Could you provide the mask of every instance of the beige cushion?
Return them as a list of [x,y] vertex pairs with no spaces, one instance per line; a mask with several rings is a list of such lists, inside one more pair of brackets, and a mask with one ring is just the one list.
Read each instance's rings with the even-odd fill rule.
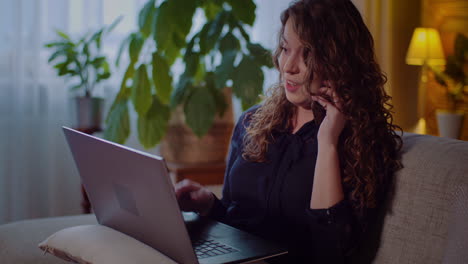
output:
[[104,264],[108,263],[117,264],[139,263],[144,264],[146,263],[171,264],[177,263],[156,250],[138,241],[133,238],[115,230],[101,225],[82,225],[61,230],[55,233],[38,245],[44,251],[68,261],[85,264]]
[[41,219],[24,220],[2,225],[0,225],[0,263],[3,264],[63,264],[67,262],[48,254],[45,255],[36,245],[52,234],[64,228],[79,225],[96,224],[97,222],[94,215],[85,215],[58,217]]

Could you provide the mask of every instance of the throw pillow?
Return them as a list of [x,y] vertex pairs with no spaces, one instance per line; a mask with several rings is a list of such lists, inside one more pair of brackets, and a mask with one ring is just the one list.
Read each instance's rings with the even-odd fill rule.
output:
[[83,264],[100,264],[111,263],[115,264],[142,263],[147,263],[176,264],[176,262],[149,246],[123,233],[102,225],[84,225],[63,229],[53,234],[38,245],[44,251],[67,261]]

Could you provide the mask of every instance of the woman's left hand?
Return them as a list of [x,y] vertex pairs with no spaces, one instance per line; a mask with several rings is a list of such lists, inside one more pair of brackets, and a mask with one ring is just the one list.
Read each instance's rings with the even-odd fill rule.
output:
[[342,102],[336,94],[334,87],[332,87],[330,82],[324,82],[329,87],[323,87],[319,88],[319,94],[327,94],[332,101],[329,101],[322,96],[318,95],[314,96],[310,96],[312,100],[319,103],[325,110],[326,112],[325,116],[320,126],[318,133],[318,139],[319,145],[337,146],[339,136],[344,128],[346,121],[344,114],[341,111]]

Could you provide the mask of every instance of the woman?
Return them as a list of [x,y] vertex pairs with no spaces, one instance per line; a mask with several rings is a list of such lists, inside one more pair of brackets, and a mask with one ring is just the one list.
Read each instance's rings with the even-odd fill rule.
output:
[[293,2],[281,15],[282,26],[278,47],[274,53],[273,60],[279,72],[279,83],[271,89],[263,104],[254,107],[242,114],[233,133],[226,172],[222,199],[218,200],[212,193],[197,183],[190,181],[184,181],[176,185],[176,193],[182,210],[194,211],[263,237],[285,244],[289,250],[288,256],[276,259],[275,263],[324,263],[346,262],[369,224],[373,222],[375,209],[381,204],[393,174],[400,166],[397,157],[401,144],[401,138],[393,131],[399,127],[392,124],[392,115],[388,109],[390,97],[385,93],[383,86],[386,80],[375,60],[373,40],[358,11],[350,0],[304,0]]

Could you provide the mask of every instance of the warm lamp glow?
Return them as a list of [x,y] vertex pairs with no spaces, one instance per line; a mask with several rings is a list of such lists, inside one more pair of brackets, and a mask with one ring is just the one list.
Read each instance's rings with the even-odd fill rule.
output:
[[406,63],[410,65],[445,65],[445,59],[443,51],[439,34],[437,30],[432,28],[427,28],[417,27],[414,31],[406,57]]

